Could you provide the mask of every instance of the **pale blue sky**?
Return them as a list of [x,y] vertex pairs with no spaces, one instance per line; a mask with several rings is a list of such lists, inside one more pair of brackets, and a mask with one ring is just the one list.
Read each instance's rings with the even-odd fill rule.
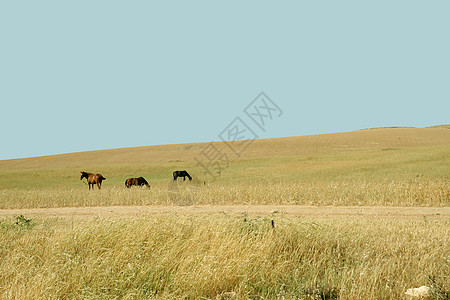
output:
[[263,90],[285,113],[268,125],[266,132],[255,132],[262,138],[337,132],[384,126],[426,126],[449,123],[450,101],[450,1],[224,1],[220,3],[213,1],[45,1],[1,1],[0,6],[0,60],[1,142],[0,159],[5,159],[91,150],[171,143],[217,141],[222,130],[237,116],[244,116],[243,109]]

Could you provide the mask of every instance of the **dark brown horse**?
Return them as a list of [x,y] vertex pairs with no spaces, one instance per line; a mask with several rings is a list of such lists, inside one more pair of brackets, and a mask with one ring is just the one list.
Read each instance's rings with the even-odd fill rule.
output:
[[98,187],[98,189],[101,189],[101,184],[103,180],[107,180],[100,174],[95,174],[82,171],[81,172],[81,176],[80,180],[83,180],[81,179],[86,178],[88,182],[89,187],[89,191],[91,188],[91,184],[93,190],[94,188],[95,183]]
[[146,180],[142,177],[138,177],[140,178],[130,178],[125,181],[125,185],[127,188],[131,188],[131,186],[136,185],[141,187],[145,185],[146,186],[149,188],[150,188],[150,186]]

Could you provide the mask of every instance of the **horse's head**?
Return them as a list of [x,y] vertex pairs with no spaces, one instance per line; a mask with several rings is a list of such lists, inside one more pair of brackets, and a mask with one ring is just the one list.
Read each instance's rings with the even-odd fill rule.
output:
[[82,180],[84,178],[88,178],[88,176],[86,172],[82,171],[80,171],[81,175],[80,180]]

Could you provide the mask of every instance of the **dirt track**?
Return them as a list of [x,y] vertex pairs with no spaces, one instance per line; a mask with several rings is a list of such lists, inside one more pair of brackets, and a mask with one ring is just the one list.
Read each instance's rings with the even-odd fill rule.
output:
[[18,209],[0,210],[0,218],[22,215],[29,217],[39,217],[43,218],[52,217],[90,218],[95,217],[118,217],[125,218],[158,214],[208,215],[220,214],[233,215],[237,216],[247,214],[251,216],[267,216],[273,214],[287,216],[297,216],[319,218],[331,218],[356,217],[379,218],[410,219],[419,219],[424,218],[443,219],[450,218],[450,207],[393,207],[371,206],[309,206],[287,205],[237,205],[235,206],[121,206],[99,207],[77,207],[55,208],[23,209]]

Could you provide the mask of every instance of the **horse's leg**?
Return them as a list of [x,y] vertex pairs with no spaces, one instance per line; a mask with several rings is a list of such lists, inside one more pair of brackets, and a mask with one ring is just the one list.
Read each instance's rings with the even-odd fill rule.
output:
[[183,176],[183,181],[185,181],[186,176]]
[[99,182],[97,182],[98,189],[100,190],[101,188],[101,183]]

